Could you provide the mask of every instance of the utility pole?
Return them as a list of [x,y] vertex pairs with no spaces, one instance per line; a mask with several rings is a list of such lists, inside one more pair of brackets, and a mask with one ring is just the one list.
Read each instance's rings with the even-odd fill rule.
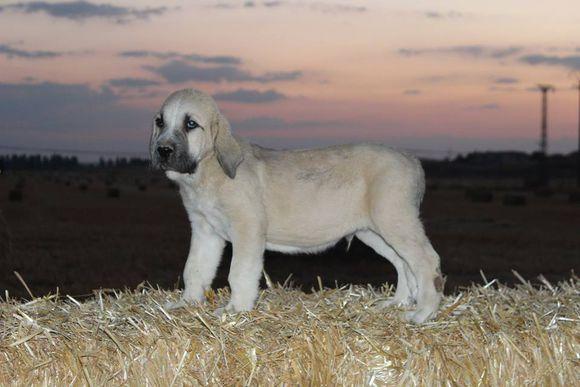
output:
[[580,186],[580,73],[578,76],[578,146],[576,158],[577,158],[577,184],[579,188]]
[[541,129],[539,147],[540,145],[539,154],[538,177],[538,182],[540,186],[546,186],[548,183],[547,156],[548,140],[548,136],[547,132],[548,128],[548,123],[547,119],[548,113],[548,92],[554,90],[554,86],[547,84],[538,84],[538,87],[542,94],[541,115]]
[[555,88],[551,85],[545,84],[539,84],[538,87],[542,94],[542,104],[541,125],[540,148],[540,152],[545,156],[547,153],[547,122],[548,106],[548,102],[547,93]]

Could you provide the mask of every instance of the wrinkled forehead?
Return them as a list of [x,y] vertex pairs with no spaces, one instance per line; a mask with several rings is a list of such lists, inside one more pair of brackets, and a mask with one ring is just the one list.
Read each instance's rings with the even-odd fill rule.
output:
[[186,114],[201,125],[206,127],[218,108],[212,98],[205,94],[194,90],[183,90],[174,93],[167,98],[160,110],[166,123],[171,126],[181,124]]

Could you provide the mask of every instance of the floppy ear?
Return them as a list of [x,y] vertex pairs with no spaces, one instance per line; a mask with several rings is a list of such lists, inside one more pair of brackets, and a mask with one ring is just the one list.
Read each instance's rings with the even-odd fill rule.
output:
[[220,165],[228,177],[233,178],[235,177],[237,168],[243,160],[243,153],[240,145],[231,133],[230,125],[226,118],[221,113],[217,112],[213,123],[214,127],[214,148]]

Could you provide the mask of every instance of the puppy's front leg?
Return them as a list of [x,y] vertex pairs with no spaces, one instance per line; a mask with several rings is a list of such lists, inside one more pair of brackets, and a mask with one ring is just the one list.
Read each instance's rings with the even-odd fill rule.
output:
[[209,288],[215,276],[222,254],[225,242],[221,237],[214,232],[209,224],[202,220],[196,221],[192,225],[192,232],[190,249],[183,275],[185,288],[179,301],[167,304],[165,308],[172,309],[182,307],[197,302],[201,302],[205,299],[204,294],[205,290]]
[[265,248],[265,231],[260,227],[252,227],[246,224],[237,228],[232,239],[232,245],[233,253],[228,280],[231,288],[231,299],[229,303],[226,307],[226,310],[236,312],[247,311],[252,309],[257,298],[259,289],[259,282],[262,274],[263,262],[263,256]]

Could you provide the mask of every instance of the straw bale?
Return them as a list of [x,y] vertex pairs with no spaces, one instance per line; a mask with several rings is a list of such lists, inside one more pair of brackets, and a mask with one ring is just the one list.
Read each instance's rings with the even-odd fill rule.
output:
[[11,236],[10,232],[9,227],[1,211],[0,212],[0,260],[6,260],[11,250]]
[[179,293],[142,286],[132,291],[95,291],[94,297],[82,300],[69,296],[52,295],[21,302],[9,299],[0,303],[0,385],[100,385],[104,384],[151,385],[385,385],[393,384],[412,385],[574,385],[580,378],[580,297],[577,277],[555,285],[543,280],[546,285],[536,288],[525,282],[512,289],[492,281],[483,286],[472,286],[459,293],[445,297],[439,316],[432,322],[414,326],[401,319],[402,310],[395,308],[380,310],[375,307],[376,302],[392,295],[392,287],[375,288],[358,286],[319,290],[311,293],[276,285],[262,291],[256,309],[250,312],[216,317],[214,310],[225,303],[229,295],[226,288],[208,292],[208,303],[169,312],[163,309],[164,302],[179,297]]

